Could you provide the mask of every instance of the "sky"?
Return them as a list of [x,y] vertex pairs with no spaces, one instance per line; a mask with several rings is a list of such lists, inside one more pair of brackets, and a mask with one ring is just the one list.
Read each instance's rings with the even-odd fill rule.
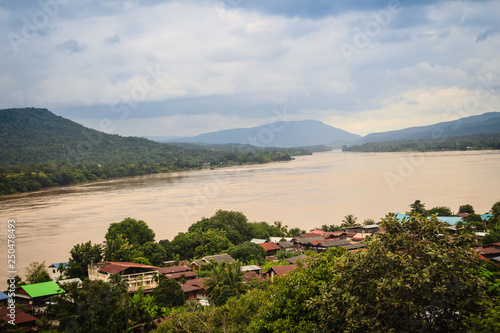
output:
[[276,121],[314,119],[359,135],[430,124],[500,110],[500,1],[423,1],[299,0],[78,0],[0,1],[0,108],[27,107],[47,108],[56,114],[107,133],[136,136],[187,136],[226,129],[257,126]]

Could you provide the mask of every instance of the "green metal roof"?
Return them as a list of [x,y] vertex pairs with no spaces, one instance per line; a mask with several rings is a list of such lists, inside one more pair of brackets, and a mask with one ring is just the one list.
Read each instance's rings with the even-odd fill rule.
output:
[[21,286],[21,288],[25,290],[28,294],[29,296],[33,298],[53,295],[56,294],[65,293],[65,292],[56,282],[52,281],[47,281],[49,282],[35,283],[37,284],[25,285]]

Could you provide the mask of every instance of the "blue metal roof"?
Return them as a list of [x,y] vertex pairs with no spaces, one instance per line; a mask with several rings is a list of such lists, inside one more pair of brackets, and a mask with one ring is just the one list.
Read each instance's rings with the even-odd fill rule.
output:
[[462,221],[462,217],[448,216],[437,216],[437,219],[442,222],[444,222],[450,225],[455,225],[459,222]]
[[0,291],[0,300],[4,300],[9,298],[10,297],[6,294]]
[[493,214],[485,214],[481,215],[482,220],[486,221],[487,220],[492,217],[493,217]]
[[395,214],[395,217],[400,220],[405,220],[403,219],[409,218],[409,215],[400,213],[399,212]]

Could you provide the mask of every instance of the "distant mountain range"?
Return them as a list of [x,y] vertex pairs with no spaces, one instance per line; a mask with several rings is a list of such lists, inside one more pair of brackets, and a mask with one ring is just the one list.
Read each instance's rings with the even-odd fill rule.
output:
[[319,121],[313,120],[278,122],[250,128],[239,128],[201,134],[196,136],[167,139],[160,137],[148,137],[149,139],[162,142],[182,142],[208,144],[226,144],[230,143],[249,144],[254,146],[291,147],[298,147],[318,145],[324,145],[334,148],[339,148],[345,145],[349,146],[372,142],[377,142],[405,140],[436,139],[481,134],[500,133],[500,112],[491,112],[480,115],[467,117],[452,121],[379,133],[372,133],[363,137],[325,124]]
[[330,126],[315,120],[305,120],[301,121],[284,121],[276,122],[260,126],[248,128],[239,128],[201,134],[197,136],[177,138],[172,140],[166,140],[163,142],[179,142],[219,144],[235,143],[242,144],[248,144],[259,147],[278,147],[282,148],[299,147],[322,145],[326,145],[337,148],[360,139],[359,135],[350,133],[341,129]]
[[371,142],[379,142],[401,140],[439,139],[442,138],[474,135],[479,134],[500,133],[500,112],[490,112],[480,115],[467,117],[452,121],[438,123],[433,125],[414,127],[398,130],[379,133],[370,133],[355,143],[360,144]]

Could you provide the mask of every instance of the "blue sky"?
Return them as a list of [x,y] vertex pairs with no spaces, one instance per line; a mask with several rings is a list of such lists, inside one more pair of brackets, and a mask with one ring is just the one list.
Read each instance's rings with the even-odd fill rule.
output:
[[42,0],[38,1],[0,1],[0,92],[0,108],[33,106],[47,108],[60,115],[105,132],[132,135],[184,136],[231,128],[256,126],[280,119],[292,120],[315,119],[360,135],[451,120],[492,111],[499,111],[500,69],[500,22],[500,1],[384,1],[226,0],[140,1]]

